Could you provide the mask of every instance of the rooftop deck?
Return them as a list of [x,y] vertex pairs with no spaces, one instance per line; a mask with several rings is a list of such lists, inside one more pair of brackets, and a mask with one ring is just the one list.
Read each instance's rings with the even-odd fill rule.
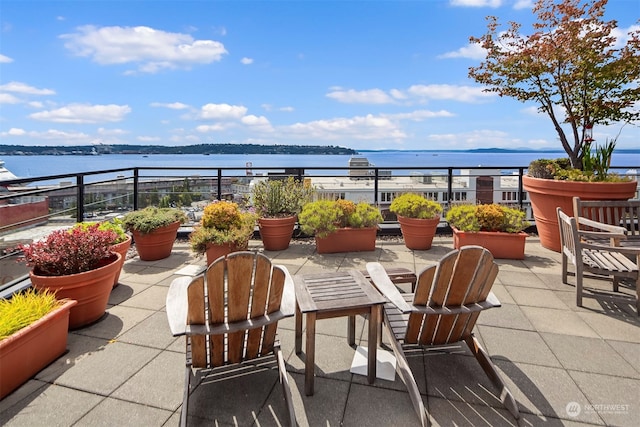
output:
[[[521,413],[520,425],[636,425],[640,415],[640,321],[634,310],[635,290],[624,284],[620,290],[629,297],[617,302],[605,297],[585,298],[583,309],[575,306],[575,287],[560,283],[560,254],[542,248],[535,237],[528,238],[525,261],[498,260],[501,269],[493,289],[503,306],[481,314],[475,331],[509,385],[518,402]],[[193,256],[187,243],[177,242],[170,259],[146,263],[134,257],[126,262],[119,286],[112,291],[107,317],[94,325],[69,333],[68,352],[0,403],[0,425],[16,426],[93,425],[172,426],[178,424],[184,384],[184,339],[171,336],[164,311],[166,290],[178,271],[191,265],[204,266],[204,259]],[[349,373],[354,351],[346,341],[346,318],[318,321],[317,332],[315,396],[304,396],[304,353],[298,356],[294,351],[294,319],[280,322],[279,333],[292,385],[299,426],[412,426],[418,424],[407,391],[398,374],[393,382],[378,379],[374,385],[368,385],[365,377]],[[494,396],[494,389],[475,359],[460,348],[449,348],[454,355],[424,352],[409,359],[434,425],[519,425]],[[238,370],[234,378],[210,377],[193,393],[190,405],[190,425],[280,425],[287,418],[275,367],[258,372]],[[265,253],[294,274],[352,268],[363,269],[369,260],[419,271],[453,248],[450,236],[437,236],[430,251],[412,251],[396,240],[378,240],[376,252],[318,255],[313,244],[294,241],[287,251]],[[585,284],[608,292],[610,282],[588,279]],[[357,343],[367,339],[362,318],[357,320]],[[252,239],[249,249],[262,250],[261,241]]]

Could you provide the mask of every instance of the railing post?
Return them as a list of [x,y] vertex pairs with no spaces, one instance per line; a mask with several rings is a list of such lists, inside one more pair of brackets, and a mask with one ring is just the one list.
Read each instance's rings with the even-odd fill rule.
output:
[[134,168],[134,176],[133,183],[134,181],[133,196],[133,211],[138,210],[139,182],[139,170],[138,168]]
[[222,192],[222,169],[218,168],[217,171],[217,200],[221,200]]
[[374,205],[378,207],[378,198],[379,178],[379,168],[375,167],[377,168],[374,168]]
[[81,174],[76,175],[77,193],[77,199],[76,218],[76,222],[82,222],[84,217],[84,176]]
[[453,197],[453,168],[449,167],[448,170],[448,188],[447,193],[448,191],[448,196],[447,207],[450,207]]
[[520,210],[524,210],[524,195],[525,195],[523,186],[523,182],[524,168],[520,167],[519,170],[518,182],[519,200],[519,206]]

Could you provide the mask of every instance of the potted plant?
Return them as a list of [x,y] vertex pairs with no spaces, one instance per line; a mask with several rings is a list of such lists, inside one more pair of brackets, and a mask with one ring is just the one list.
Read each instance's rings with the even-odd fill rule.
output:
[[118,285],[120,274],[126,260],[127,254],[132,242],[132,237],[126,233],[122,220],[118,218],[111,219],[113,220],[101,222],[84,222],[76,224],[76,227],[86,227],[97,223],[100,230],[110,230],[116,233],[116,238],[112,243],[112,250],[118,253],[122,256],[120,262],[120,268],[114,279],[113,288]]
[[109,230],[100,230],[98,223],[85,227],[75,227],[70,229],[54,231],[43,239],[19,247],[23,254],[22,259],[32,268],[29,274],[32,285],[37,289],[46,289],[56,292],[56,297],[60,299],[66,298],[76,300],[77,304],[71,310],[69,328],[75,329],[97,321],[105,312],[115,275],[119,272],[121,255],[112,251],[112,243],[116,237],[116,233]]
[[273,251],[286,249],[289,245],[298,215],[305,204],[311,200],[314,193],[313,187],[309,183],[295,179],[290,176],[285,179],[270,179],[257,182],[252,189],[253,206],[258,216],[258,223],[260,234],[265,250]]
[[318,253],[354,252],[359,251],[375,251],[375,243],[378,225],[383,219],[379,209],[365,202],[355,203],[351,201],[339,199],[334,201],[320,200],[308,203],[304,206],[299,216],[299,221],[302,232],[308,235],[314,235]]
[[122,222],[126,230],[130,231],[133,235],[133,239],[136,249],[141,260],[150,261],[163,259],[170,256],[179,226],[187,221],[187,216],[180,208],[160,208],[151,206],[128,213],[123,217]]
[[524,231],[530,224],[525,218],[525,213],[518,209],[496,204],[481,204],[477,205],[462,204],[451,206],[446,215],[446,219],[453,231],[455,249],[468,245],[476,245],[485,247],[493,254],[494,258],[507,259],[524,259],[525,243],[527,235]]
[[442,207],[438,202],[428,199],[422,195],[411,193],[405,193],[394,198],[389,208],[391,212],[395,213],[400,224],[401,230],[406,247],[410,249],[419,250],[426,250],[431,248],[432,242],[438,225],[440,221],[440,215],[442,212]]
[[211,203],[204,208],[202,219],[199,224],[189,236],[191,247],[193,251],[199,254],[206,254],[208,265],[220,257],[235,251],[246,250],[250,239],[254,232],[256,217],[254,213],[240,209],[238,203],[222,200]]
[[[640,30],[634,29],[622,45],[615,35],[617,22],[604,20],[606,1],[565,0],[557,2],[538,0],[533,9],[538,18],[531,35],[520,34],[521,25],[513,22],[505,32],[499,25],[496,17],[490,17],[486,34],[480,37],[471,37],[471,42],[479,44],[488,54],[478,67],[470,67],[469,76],[479,83],[489,86],[486,90],[524,102],[536,101],[539,112],[548,116],[565,152],[572,170],[561,179],[549,179],[535,176],[535,171],[539,165],[532,164],[528,175],[523,177],[524,188],[529,194],[541,243],[545,248],[561,251],[556,213],[558,205],[564,212],[572,212],[572,196],[586,200],[617,199],[625,200],[634,196],[637,185],[636,181],[613,182],[604,174],[594,174],[592,144],[594,126],[631,123],[640,118],[640,110],[632,107],[638,102],[638,90],[640,46],[637,42]],[[595,152],[600,159],[599,167],[608,168],[616,137]],[[578,175],[583,175],[578,171],[585,171],[584,176],[596,177],[598,182],[572,180]],[[550,176],[556,178],[556,170],[552,170]]]
[[61,355],[66,351],[69,321],[69,311],[77,302],[73,300],[58,300],[53,292],[47,291],[37,291],[32,287],[23,292],[14,294],[10,299],[0,299],[0,379],[0,399],[2,399]]

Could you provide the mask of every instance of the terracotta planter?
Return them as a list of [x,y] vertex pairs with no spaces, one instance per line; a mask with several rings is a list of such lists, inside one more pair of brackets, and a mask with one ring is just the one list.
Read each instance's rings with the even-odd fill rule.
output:
[[523,180],[524,190],[528,192],[532,207],[536,227],[540,238],[540,242],[543,247],[557,252],[561,249],[556,207],[560,207],[567,215],[573,215],[573,207],[572,200],[575,195],[584,200],[627,200],[635,196],[637,181],[623,182],[574,182],[535,178],[524,175]]
[[136,231],[132,231],[134,243],[139,256],[141,260],[152,261],[163,259],[170,256],[175,241],[177,236],[177,232],[181,223],[177,221],[167,226],[161,227],[149,233],[140,233]]
[[117,244],[112,246],[111,250],[118,253],[122,256],[120,260],[120,268],[116,274],[115,279],[114,277],[113,287],[117,287],[119,279],[124,263],[126,260],[127,254],[132,242],[131,236],[126,236],[128,237],[126,241]]
[[121,254],[114,253],[113,260],[108,264],[97,269],[81,273],[63,276],[41,276],[34,274],[33,269],[29,274],[32,285],[38,289],[48,289],[55,292],[58,299],[69,299],[76,300],[77,304],[71,310],[69,322],[69,329],[76,329],[92,323],[101,318],[105,312],[107,304],[113,285],[114,278],[120,267]]
[[315,237],[317,253],[321,254],[328,253],[351,252],[374,251],[376,246],[377,227],[370,227],[368,228],[341,228],[323,238]]
[[431,248],[433,239],[438,225],[440,221],[440,217],[432,219],[420,219],[404,217],[398,215],[397,218],[400,225],[404,241],[407,248],[415,250],[427,250]]
[[484,231],[476,232],[465,232],[452,227],[454,248],[459,250],[462,246],[473,245],[482,246],[490,251],[495,258],[500,259],[524,259],[525,248],[525,244],[528,234],[524,232],[517,233],[495,232],[488,232]]
[[296,221],[296,216],[289,216],[291,217],[277,218],[259,218],[258,223],[261,237],[263,244],[265,250],[274,251],[283,250],[288,248],[292,237]]
[[0,399],[2,399],[60,356],[66,351],[68,333],[69,315],[70,310],[77,302],[73,300],[66,300],[64,304],[50,312],[30,325],[18,331],[0,342]]
[[228,255],[230,253],[238,251],[246,250],[248,245],[239,246],[233,243],[222,244],[222,245],[208,243],[206,247],[205,256],[206,254],[207,265],[209,265],[219,257]]

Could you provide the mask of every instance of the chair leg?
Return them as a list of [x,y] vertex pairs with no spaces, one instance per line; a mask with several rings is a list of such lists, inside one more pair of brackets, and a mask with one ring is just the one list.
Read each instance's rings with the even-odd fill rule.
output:
[[292,427],[296,427],[297,423],[293,403],[289,381],[283,356],[281,350],[279,346],[274,346],[274,353],[277,359],[279,374],[279,380],[281,384],[283,391],[285,401],[289,418],[289,425]]
[[583,271],[581,267],[576,266],[576,304],[578,307],[582,307],[583,287]]
[[476,338],[472,335],[471,335],[464,339],[466,343],[495,387],[499,389],[500,393],[499,397],[503,404],[509,411],[513,415],[515,419],[519,419],[520,415],[517,403],[515,399],[498,373],[490,357],[480,345]]
[[392,349],[396,358],[397,368],[400,374],[402,380],[406,386],[415,411],[423,427],[429,426],[429,423],[427,413],[419,390],[410,368],[404,352],[400,343],[396,340],[392,330],[385,321],[385,326],[389,335]]
[[562,283],[564,284],[568,284],[567,275],[568,277],[568,259],[567,255],[563,252],[561,257],[562,261]]
[[187,425],[188,411],[189,398],[191,391],[191,379],[194,377],[191,365],[188,363],[185,369],[185,383],[183,399],[183,403],[181,409],[180,426],[184,427]]

